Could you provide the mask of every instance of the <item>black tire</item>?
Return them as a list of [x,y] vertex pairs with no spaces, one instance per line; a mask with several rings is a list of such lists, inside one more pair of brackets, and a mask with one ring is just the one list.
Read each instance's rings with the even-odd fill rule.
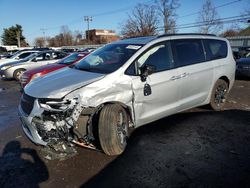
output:
[[124,108],[121,106],[117,104],[109,104],[105,106],[104,106],[100,113],[99,119],[98,130],[100,144],[104,152],[108,155],[118,155],[122,153],[124,151],[127,144],[128,130],[128,117],[126,112]]
[[18,69],[14,71],[13,77],[18,81],[20,80],[21,76],[23,73],[24,71],[25,73],[25,69]]
[[210,103],[211,108],[216,111],[223,111],[224,109],[225,104],[227,99],[229,90],[228,83],[225,81],[221,79],[219,79],[215,84],[212,93]]

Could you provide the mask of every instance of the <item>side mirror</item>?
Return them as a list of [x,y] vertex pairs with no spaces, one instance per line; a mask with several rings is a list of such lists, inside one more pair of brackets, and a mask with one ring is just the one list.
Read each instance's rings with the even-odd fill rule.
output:
[[144,82],[145,82],[148,76],[155,72],[156,69],[154,65],[145,65],[140,68],[141,72],[140,77],[141,77],[141,81]]
[[35,58],[31,61],[33,62],[37,62],[37,59]]
[[14,59],[18,60],[21,58],[17,57]]

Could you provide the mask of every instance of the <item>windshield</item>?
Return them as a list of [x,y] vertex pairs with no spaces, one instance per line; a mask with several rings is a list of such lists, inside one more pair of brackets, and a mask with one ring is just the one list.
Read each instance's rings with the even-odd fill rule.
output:
[[20,55],[21,51],[18,51],[14,53],[10,56],[7,58],[15,58],[19,53]]
[[74,53],[66,57],[59,62],[59,64],[62,64],[69,65],[73,63],[77,60],[81,58],[81,57],[86,55],[83,54]]
[[92,53],[75,65],[75,68],[78,69],[86,71],[100,73],[107,74],[115,71],[123,65],[137,50],[141,48],[141,45],[123,44],[109,44]]

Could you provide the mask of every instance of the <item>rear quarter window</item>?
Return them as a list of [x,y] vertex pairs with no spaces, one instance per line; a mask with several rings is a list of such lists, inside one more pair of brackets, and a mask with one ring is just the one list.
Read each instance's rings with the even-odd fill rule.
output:
[[226,58],[228,53],[228,49],[227,44],[225,41],[212,39],[205,39],[204,42],[204,44],[206,52],[206,59],[209,60],[213,60],[217,59]]

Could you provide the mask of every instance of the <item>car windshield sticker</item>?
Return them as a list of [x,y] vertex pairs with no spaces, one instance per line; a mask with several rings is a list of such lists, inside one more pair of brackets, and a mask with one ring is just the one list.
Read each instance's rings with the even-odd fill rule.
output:
[[141,46],[135,45],[129,45],[125,48],[130,49],[138,50],[140,47],[141,49]]

